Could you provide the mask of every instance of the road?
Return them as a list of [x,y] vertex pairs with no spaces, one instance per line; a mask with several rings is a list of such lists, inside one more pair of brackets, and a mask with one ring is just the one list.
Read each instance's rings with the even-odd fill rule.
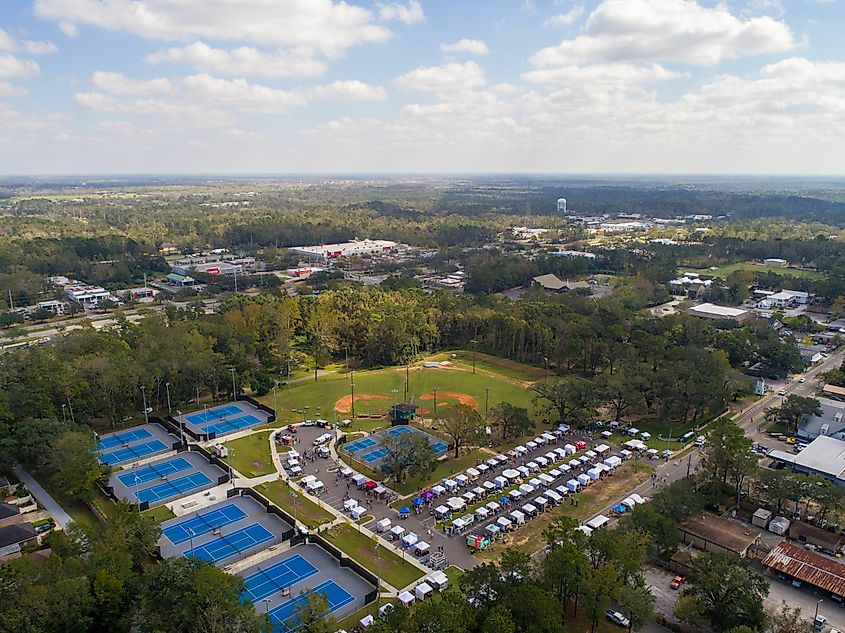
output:
[[14,472],[36,499],[49,513],[59,527],[64,530],[72,521],[71,517],[31,475],[20,467],[15,467]]

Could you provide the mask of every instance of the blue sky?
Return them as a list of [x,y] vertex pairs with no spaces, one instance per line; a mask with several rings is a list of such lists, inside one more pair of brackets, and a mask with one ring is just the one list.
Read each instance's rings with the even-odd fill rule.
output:
[[357,172],[732,173],[842,174],[845,170],[845,0],[346,0],[2,0],[0,22],[0,173],[203,173]]

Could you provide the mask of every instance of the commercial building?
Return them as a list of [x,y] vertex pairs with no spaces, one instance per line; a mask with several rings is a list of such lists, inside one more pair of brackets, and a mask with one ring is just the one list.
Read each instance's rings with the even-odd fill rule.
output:
[[719,306],[711,303],[704,303],[690,308],[687,312],[689,315],[712,320],[727,320],[742,324],[748,321],[752,315],[748,310],[723,306]]
[[231,254],[225,249],[216,249],[207,253],[197,253],[178,258],[170,261],[172,272],[186,277],[191,273],[202,273],[212,275],[232,275],[257,269],[257,261],[252,257],[242,257]]
[[759,302],[756,306],[761,309],[782,308],[787,308],[799,305],[806,305],[808,301],[809,296],[808,292],[788,290],[783,290],[770,295]]
[[592,260],[596,260],[598,256],[594,253],[587,252],[583,251],[565,250],[554,252],[553,255],[561,257],[574,258],[582,258]]
[[797,432],[798,437],[809,440],[813,440],[822,435],[845,440],[845,421],[842,416],[845,412],[845,403],[827,398],[817,398],[821,411],[821,415],[805,415],[799,424]]
[[839,401],[845,401],[845,387],[842,387],[830,384],[825,384],[822,390],[822,395],[828,398]]
[[553,292],[570,292],[577,289],[588,288],[591,286],[586,282],[580,281],[564,281],[553,274],[546,274],[532,278],[530,285],[533,287],[537,286],[541,287],[545,290]]
[[339,258],[392,253],[400,247],[397,242],[386,240],[377,240],[363,239],[342,243],[313,246],[292,247],[288,250],[304,258],[325,260]]
[[845,485],[845,441],[825,435],[819,435],[805,448],[795,455],[781,450],[774,450],[769,453],[768,457],[794,471],[812,475],[817,475],[839,485]]
[[192,286],[196,283],[196,280],[188,275],[179,274],[174,272],[172,272],[167,275],[165,282],[170,285],[185,287]]
[[845,595],[845,565],[833,559],[783,541],[772,549],[762,562],[763,566],[771,573],[782,575],[788,579],[792,579],[830,593],[837,597],[841,600]]
[[57,300],[46,300],[44,301],[40,301],[36,303],[36,310],[49,310],[53,312],[57,315],[61,315],[64,314],[65,306],[66,304],[61,301]]
[[788,261],[784,259],[780,258],[770,258],[766,259],[762,262],[766,265],[773,266],[785,267],[788,265]]
[[737,522],[722,518],[710,513],[703,513],[678,525],[683,542],[692,544],[696,548],[713,553],[726,551],[735,553],[742,557],[746,556],[749,550],[761,537],[761,531],[746,526]]
[[107,300],[116,300],[109,291],[100,286],[86,284],[75,282],[70,282],[64,288],[65,293],[69,300],[86,305],[97,305],[100,301]]

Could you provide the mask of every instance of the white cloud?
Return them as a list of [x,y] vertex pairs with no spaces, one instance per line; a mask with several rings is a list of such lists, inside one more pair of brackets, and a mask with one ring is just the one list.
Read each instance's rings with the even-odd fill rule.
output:
[[60,30],[67,36],[72,38],[77,36],[78,32],[78,28],[75,24],[70,22],[62,21],[59,25]]
[[563,13],[551,17],[545,21],[544,25],[557,27],[571,25],[583,15],[584,11],[583,5],[575,5],[569,10]]
[[293,107],[305,105],[308,100],[304,95],[293,92],[250,83],[243,79],[220,79],[207,74],[199,74],[183,78],[183,89],[194,99],[206,100],[216,106],[232,108],[244,112],[270,114],[284,113]]
[[338,55],[351,46],[366,42],[385,42],[391,35],[389,29],[375,23],[372,11],[342,1],[326,0],[179,0],[35,0],[35,12],[39,17],[58,20],[66,24],[89,24],[111,30],[133,33],[144,38],[177,41],[193,38],[225,40],[240,40],[271,47],[306,46],[328,55]]
[[38,75],[40,71],[39,65],[34,60],[22,60],[10,54],[0,54],[0,79],[29,79]]
[[437,92],[463,90],[486,84],[483,69],[475,62],[469,61],[464,63],[458,63],[454,62],[432,67],[421,67],[400,76],[395,80],[398,86],[405,89]]
[[409,0],[408,4],[404,5],[400,3],[378,3],[380,19],[384,21],[396,20],[406,24],[412,24],[424,21],[425,17],[419,0]]
[[24,41],[22,44],[23,50],[31,54],[40,55],[54,53],[58,51],[58,47],[50,41]]
[[541,50],[530,59],[535,67],[568,66],[594,62],[641,61],[671,62],[699,65],[713,65],[724,59],[769,52],[778,52],[792,49],[797,44],[786,23],[768,17],[738,18],[721,4],[713,8],[703,6],[694,0],[604,0],[587,19],[585,33],[575,38]]
[[583,66],[569,66],[531,71],[523,74],[523,78],[531,82],[548,86],[561,85],[583,86],[592,87],[598,84],[606,85],[625,86],[664,81],[683,77],[683,73],[672,71],[658,64],[640,65],[621,63],[612,63]]
[[326,71],[327,65],[322,61],[315,59],[313,49],[302,47],[290,49],[279,49],[272,52],[263,52],[253,47],[241,47],[229,50],[214,48],[202,42],[196,42],[184,47],[175,47],[148,55],[145,59],[148,63],[155,64],[168,63],[187,64],[203,72],[222,74],[232,76],[251,76],[274,77],[305,76],[319,75]]
[[28,90],[19,86],[0,80],[0,97],[13,97],[24,96],[30,93]]
[[5,51],[12,51],[16,50],[16,42],[14,38],[6,31],[0,27],[0,50]]
[[388,95],[382,86],[373,86],[357,80],[339,80],[327,85],[319,86],[312,89],[308,92],[309,96],[315,99],[333,100],[342,101],[375,101],[384,100]]
[[95,89],[112,94],[137,96],[169,92],[173,89],[171,82],[165,78],[158,78],[147,80],[140,80],[128,78],[121,73],[97,71],[91,77],[91,84]]
[[440,48],[445,53],[467,53],[477,55],[484,55],[489,53],[489,50],[486,44],[482,40],[463,38],[452,44],[441,44]]

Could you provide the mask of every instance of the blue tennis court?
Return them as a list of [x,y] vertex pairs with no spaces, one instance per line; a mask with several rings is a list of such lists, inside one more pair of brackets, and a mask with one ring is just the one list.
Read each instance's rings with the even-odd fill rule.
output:
[[127,447],[102,454],[99,459],[103,463],[109,465],[114,465],[133,460],[149,456],[153,454],[167,449],[167,446],[161,440],[154,440],[149,442]]
[[[308,593],[304,593],[290,601],[268,612],[275,631],[282,633],[290,633],[299,628],[298,614],[302,604],[308,600]],[[328,614],[356,600],[352,595],[331,579],[313,588],[312,592],[320,593],[325,597],[328,607]]]
[[139,490],[136,496],[139,502],[147,502],[152,503],[181,495],[185,493],[202,487],[211,484],[212,480],[208,476],[201,472],[197,472],[189,475],[161,483],[151,487]]
[[376,441],[368,437],[367,437],[343,445],[342,450],[349,453],[354,453],[360,450],[372,447],[378,444]]
[[205,433],[215,433],[219,435],[239,430],[254,424],[261,422],[261,420],[255,416],[247,414],[238,417],[220,421],[219,422],[206,424],[200,427]]
[[231,503],[219,508],[203,513],[199,513],[191,518],[166,528],[161,533],[175,545],[182,543],[211,532],[242,519],[246,517],[247,513],[235,504]]
[[231,404],[186,415],[185,418],[192,424],[198,426],[238,414],[243,412],[241,408],[234,404]]
[[383,435],[388,436],[400,436],[409,433],[413,432],[413,429],[407,426],[394,426],[384,432]]
[[384,448],[381,448],[374,451],[372,451],[363,455],[362,458],[365,462],[369,464],[380,460],[387,456],[389,453],[388,449]]
[[105,437],[98,442],[98,450],[103,451],[151,437],[153,435],[147,430],[142,428],[128,431]]
[[221,536],[202,546],[187,550],[184,554],[185,558],[196,557],[214,563],[220,562],[256,545],[269,541],[275,538],[273,534],[260,524],[256,523],[225,536]]
[[305,579],[317,573],[318,569],[300,555],[297,554],[289,558],[263,570],[259,568],[259,571],[245,578],[246,591],[254,603],[289,587],[295,583]]
[[118,478],[124,486],[130,487],[138,484],[142,484],[167,477],[173,474],[187,470],[193,467],[192,464],[182,457],[172,459],[142,468],[132,473],[119,474]]

